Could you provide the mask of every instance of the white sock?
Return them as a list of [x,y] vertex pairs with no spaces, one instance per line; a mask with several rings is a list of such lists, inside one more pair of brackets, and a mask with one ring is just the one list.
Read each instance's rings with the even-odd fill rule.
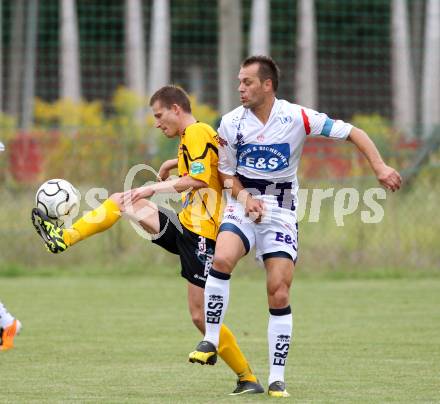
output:
[[9,313],[4,305],[0,302],[0,328],[5,328],[9,326],[13,323],[14,319],[14,317]]
[[204,294],[205,298],[205,326],[206,328],[204,340],[211,342],[218,348],[220,331],[227,308],[229,297],[229,283],[230,275],[214,270],[216,269],[211,268],[205,286],[205,290]]
[[287,361],[287,357],[291,341],[293,319],[290,306],[285,307],[287,308],[279,309],[269,309],[270,315],[268,325],[269,362],[270,366],[269,385],[275,381],[284,381],[285,366]]

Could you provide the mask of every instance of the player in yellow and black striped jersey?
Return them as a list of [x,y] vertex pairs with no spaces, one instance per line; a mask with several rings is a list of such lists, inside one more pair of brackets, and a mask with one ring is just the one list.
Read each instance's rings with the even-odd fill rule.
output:
[[181,137],[178,154],[178,170],[179,176],[190,176],[207,184],[207,187],[199,189],[193,189],[182,194],[182,200],[183,208],[179,215],[180,222],[189,230],[195,233],[210,239],[215,240],[217,235],[219,225],[221,209],[221,197],[222,187],[221,187],[217,169],[218,163],[218,147],[217,134],[208,124],[197,122],[187,127]]
[[[135,221],[145,230],[153,236],[153,242],[170,252],[179,255],[181,263],[181,275],[188,280],[188,297],[189,309],[195,326],[204,334],[204,289],[207,275],[212,263],[221,207],[221,188],[217,170],[218,156],[216,132],[207,124],[197,122],[192,114],[189,98],[183,90],[173,86],[165,86],[158,90],[152,97],[150,101],[156,124],[168,138],[180,137],[178,158],[164,162],[159,171],[160,182],[112,195],[99,207],[85,215],[73,224],[71,228],[61,229],[36,208],[32,212],[33,224],[51,252],[57,253],[65,250],[76,243],[111,227],[123,216]],[[264,392],[264,390],[250,368],[231,331],[223,325],[220,334],[218,353],[238,377],[237,386],[232,395]],[[156,193],[182,193],[182,210],[179,215],[174,212],[159,207],[147,199]],[[172,168],[178,168],[179,178],[168,180]],[[216,361],[216,355],[209,355],[204,363],[213,365]]]

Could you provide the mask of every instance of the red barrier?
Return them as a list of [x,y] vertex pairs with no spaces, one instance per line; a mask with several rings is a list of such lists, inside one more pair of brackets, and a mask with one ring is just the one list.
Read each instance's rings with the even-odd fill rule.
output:
[[33,182],[37,180],[42,168],[43,159],[41,150],[38,143],[31,134],[20,132],[9,144],[9,167],[12,177],[19,182]]
[[[316,179],[322,178],[329,175],[333,178],[343,178],[353,176],[353,166],[364,169],[369,173],[370,169],[367,161],[363,155],[352,145],[348,145],[343,142],[321,138],[307,138],[303,150],[303,158],[300,166],[303,178]],[[402,140],[394,146],[393,154],[402,161],[414,154],[420,147],[422,143],[418,140],[406,141]],[[391,156],[384,156],[385,160]]]
[[303,157],[301,165],[303,178],[322,178],[323,171],[332,173],[332,177],[341,178],[346,177],[350,175],[351,165],[350,159],[347,155],[347,148],[341,146],[340,142],[321,138],[311,138],[306,140],[303,150]]

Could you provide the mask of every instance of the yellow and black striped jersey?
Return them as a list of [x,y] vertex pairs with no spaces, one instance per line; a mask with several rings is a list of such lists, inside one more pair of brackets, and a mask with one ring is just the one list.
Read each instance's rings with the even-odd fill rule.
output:
[[183,208],[179,215],[180,222],[189,230],[197,234],[213,240],[216,240],[219,225],[222,195],[222,188],[220,184],[218,173],[218,138],[215,130],[205,123],[197,122],[187,127],[181,138],[178,154],[178,172],[179,176],[184,176],[188,175],[196,179],[203,181],[208,184],[208,187],[190,191],[182,194],[182,200]]

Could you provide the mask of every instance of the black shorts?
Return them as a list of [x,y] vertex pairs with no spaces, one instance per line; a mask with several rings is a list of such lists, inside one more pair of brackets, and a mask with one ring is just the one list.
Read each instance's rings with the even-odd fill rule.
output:
[[161,234],[159,238],[152,240],[152,242],[162,247],[171,253],[179,255],[181,263],[181,275],[191,283],[204,289],[208,273],[212,265],[215,246],[215,241],[211,239],[204,237],[190,231],[181,224],[175,212],[166,209],[160,208],[159,212],[160,232]]

